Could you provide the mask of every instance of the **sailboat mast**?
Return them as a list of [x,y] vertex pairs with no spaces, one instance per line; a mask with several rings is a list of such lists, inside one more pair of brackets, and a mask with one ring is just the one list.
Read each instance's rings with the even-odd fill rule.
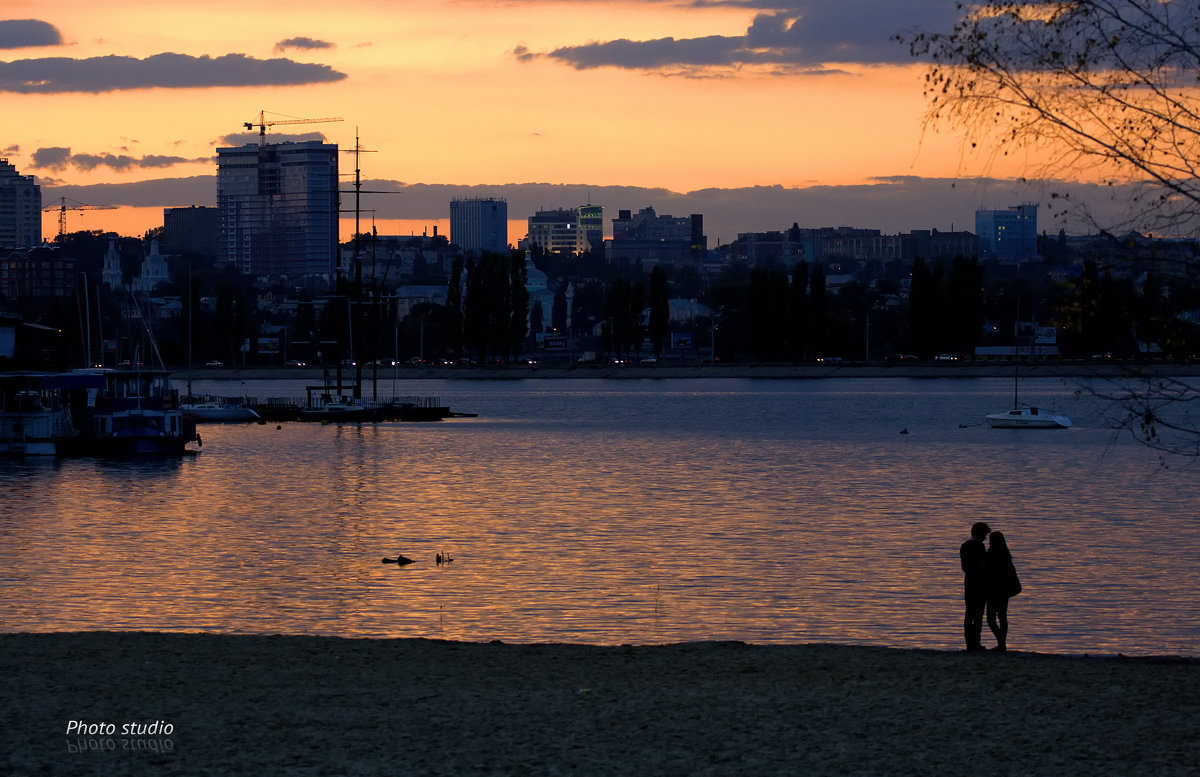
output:
[[[360,163],[361,143],[356,126],[355,150],[355,181],[354,185],[355,213],[353,244],[355,270],[354,299],[361,308],[362,296],[362,261],[360,251],[360,222],[361,172]],[[360,354],[354,359],[355,378],[354,387],[354,395],[355,399],[361,399],[362,368],[361,361],[362,349],[358,349]],[[352,322],[350,344],[352,354],[355,352],[353,334]],[[353,311],[353,302],[349,307]]]
[[91,352],[90,317],[90,301],[86,271],[83,275],[83,288],[85,319],[85,354],[86,362],[85,367],[90,368],[93,364]]
[[188,298],[187,302],[188,316],[188,358],[187,381],[187,395],[190,402],[192,397],[193,335],[193,310],[194,306],[193,291],[193,283],[192,260],[189,253],[188,260]]

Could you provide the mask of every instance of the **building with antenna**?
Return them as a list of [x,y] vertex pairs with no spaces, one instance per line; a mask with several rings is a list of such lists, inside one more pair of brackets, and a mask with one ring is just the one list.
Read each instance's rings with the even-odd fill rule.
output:
[[549,253],[581,254],[590,249],[603,250],[603,206],[586,205],[571,209],[538,210],[528,218],[528,231],[525,245],[536,246]]
[[33,176],[20,175],[7,158],[0,158],[0,248],[30,248],[42,244],[41,221],[41,191]]
[[217,200],[219,215],[218,261],[248,276],[297,279],[308,276],[321,276],[332,283],[336,270],[339,234],[338,145],[318,142],[274,143],[264,143],[218,149]]

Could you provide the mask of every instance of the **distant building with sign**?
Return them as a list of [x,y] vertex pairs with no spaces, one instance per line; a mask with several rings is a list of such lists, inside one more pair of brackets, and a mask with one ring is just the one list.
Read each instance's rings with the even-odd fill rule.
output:
[[549,253],[581,254],[587,250],[601,248],[603,240],[603,206],[586,205],[570,209],[539,210],[528,218],[527,246],[536,246]]

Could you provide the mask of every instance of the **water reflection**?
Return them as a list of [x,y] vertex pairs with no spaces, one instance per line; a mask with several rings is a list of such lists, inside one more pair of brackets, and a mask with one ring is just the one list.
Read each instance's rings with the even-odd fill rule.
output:
[[[1200,529],[1188,517],[1200,489],[1188,473],[1160,469],[1145,451],[1084,423],[1089,409],[1057,382],[1030,388],[1038,403],[1070,402],[1077,429],[1032,435],[960,425],[1004,401],[1010,388],[1001,381],[823,381],[819,382],[685,381],[456,384],[428,389],[481,418],[440,424],[211,426],[200,455],[167,462],[6,463],[0,470],[4,629],[154,629],[620,643],[723,639],[765,643],[831,641],[957,649],[961,621],[957,548],[971,522],[982,517],[1005,529],[1027,590],[1012,605],[1014,647],[1067,652],[1195,653],[1200,578],[1185,558],[1169,549],[1200,542]],[[399,552],[419,560],[406,568],[379,562]],[[440,550],[456,556],[453,565],[432,563]]]

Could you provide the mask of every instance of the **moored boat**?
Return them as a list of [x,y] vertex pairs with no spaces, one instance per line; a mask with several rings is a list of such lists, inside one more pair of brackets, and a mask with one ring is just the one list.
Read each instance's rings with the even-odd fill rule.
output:
[[69,409],[64,405],[59,392],[46,384],[54,373],[22,372],[0,374],[0,455],[13,456],[55,456],[66,452],[66,445],[76,434]]
[[253,408],[240,404],[215,400],[200,401],[180,403],[180,408],[185,415],[191,417],[198,423],[223,423],[256,422],[262,420],[260,415]]
[[1000,412],[987,414],[986,419],[990,428],[1030,429],[1063,429],[1072,427],[1072,421],[1065,415],[1035,407],[1025,406],[1004,412]]
[[56,375],[51,384],[65,392],[79,434],[70,441],[70,452],[88,455],[176,455],[188,452],[188,442],[199,442],[194,418],[187,417],[179,407],[178,392],[171,388],[168,372],[164,369],[134,367],[117,369],[105,368],[79,370]]
[[310,400],[309,406],[299,411],[298,418],[302,421],[314,421],[340,423],[371,422],[382,420],[382,407],[376,403],[363,401],[341,394],[324,394],[317,403]]
[[1020,380],[1020,366],[1018,362],[1014,365],[1013,384],[1013,408],[1007,411],[990,413],[985,416],[989,428],[1022,429],[1065,429],[1072,427],[1072,422],[1066,415],[1034,406],[1022,405],[1019,400]]

